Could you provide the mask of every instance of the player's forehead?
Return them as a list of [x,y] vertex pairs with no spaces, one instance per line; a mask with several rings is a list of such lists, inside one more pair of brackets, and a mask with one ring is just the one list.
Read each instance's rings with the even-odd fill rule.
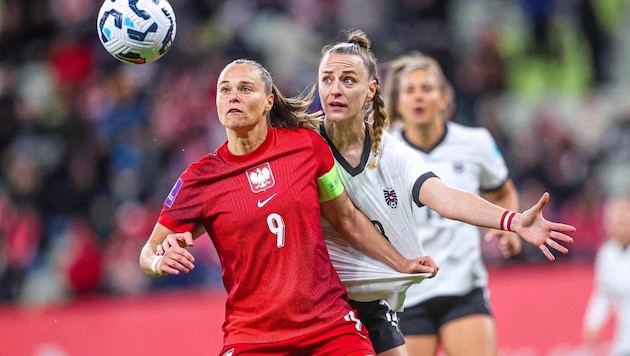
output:
[[400,85],[403,86],[420,82],[422,83],[429,82],[433,83],[438,82],[438,78],[436,74],[430,71],[425,67],[417,67],[403,72],[399,74],[399,78],[398,80]]
[[319,67],[320,74],[356,73],[360,75],[366,73],[366,68],[361,56],[353,54],[347,54],[330,52],[323,57]]
[[260,74],[258,70],[255,66],[247,63],[232,63],[225,67],[222,71],[217,81],[218,85],[224,84],[228,84],[247,83],[258,85],[262,85],[263,81]]

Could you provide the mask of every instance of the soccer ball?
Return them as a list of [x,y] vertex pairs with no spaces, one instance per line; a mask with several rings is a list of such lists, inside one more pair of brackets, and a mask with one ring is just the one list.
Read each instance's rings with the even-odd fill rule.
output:
[[122,62],[134,64],[141,64],[153,62],[159,59],[169,50],[176,34],[176,24],[175,13],[167,0],[105,0],[100,9],[97,19],[97,33],[102,44],[109,53]]

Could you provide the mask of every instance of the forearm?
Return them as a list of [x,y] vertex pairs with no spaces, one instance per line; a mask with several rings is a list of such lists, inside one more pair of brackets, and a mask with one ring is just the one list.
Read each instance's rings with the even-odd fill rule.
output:
[[356,210],[349,219],[345,219],[335,226],[346,238],[353,247],[371,258],[378,260],[388,265],[397,271],[404,272],[407,259],[395,249],[387,239],[378,231],[370,220],[358,210]]
[[[450,219],[462,221],[474,225],[494,229],[501,229],[501,221],[506,209],[490,202],[473,193],[458,189],[449,188],[438,194],[429,194],[423,203],[443,216]],[[519,214],[515,214],[513,218],[513,223],[517,219]],[[511,231],[515,231],[512,223],[512,227]]]
[[152,268],[152,264],[154,260],[157,256],[156,252],[158,243],[156,241],[149,239],[145,244],[142,249],[140,254],[139,263],[140,267],[145,274],[152,276],[156,276],[158,275]]
[[333,227],[339,231],[354,248],[362,252],[372,258],[380,261],[392,267],[397,271],[406,272],[410,266],[406,264],[410,262],[392,246],[382,234],[378,231],[370,220],[359,210],[354,205],[346,193],[345,193],[333,200],[321,203],[321,211],[322,215]]
[[169,234],[173,233],[175,232],[158,223],[157,222],[150,236],[141,250],[139,258],[139,263],[140,267],[145,274],[152,276],[158,276],[161,274],[156,269],[157,266],[155,265],[157,254],[157,246],[162,243]]

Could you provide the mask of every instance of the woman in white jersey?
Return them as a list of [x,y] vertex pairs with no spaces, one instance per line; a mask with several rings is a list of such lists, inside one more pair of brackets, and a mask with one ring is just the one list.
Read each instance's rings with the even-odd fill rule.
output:
[[[319,66],[318,91],[325,117],[321,133],[330,145],[337,163],[338,171],[348,193],[355,204],[381,231],[386,238],[404,255],[423,255],[412,215],[412,206],[429,206],[442,215],[480,226],[515,231],[542,250],[550,260],[553,256],[544,244],[565,254],[568,250],[555,240],[570,242],[571,238],[563,233],[575,230],[572,226],[550,222],[544,219],[541,211],[550,197],[545,193],[537,204],[522,214],[515,213],[488,202],[475,194],[446,186],[424,163],[420,156],[384,131],[389,121],[379,87],[376,59],[370,49],[370,42],[362,31],[354,31],[348,34],[348,41],[324,46]],[[398,328],[396,311],[400,309],[409,285],[420,282],[420,278],[400,274],[352,249],[335,236],[333,230],[324,228],[331,259],[348,291],[351,302],[368,331],[376,352],[380,355],[408,355],[403,337]]]
[[[453,92],[437,61],[427,56],[413,54],[400,57],[389,65],[385,89],[385,100],[392,123],[391,133],[416,151],[443,181],[453,187],[478,194],[496,204],[511,210],[518,210],[518,195],[503,158],[489,132],[484,128],[466,127],[448,120],[453,104]],[[422,246],[441,264],[442,271],[436,278],[420,286],[413,286],[408,289],[400,324],[410,353],[414,355],[436,355],[440,346],[449,355],[497,355],[496,329],[490,309],[487,272],[482,259],[478,228],[463,222],[449,219],[426,206],[413,209]],[[495,230],[488,233],[499,237],[504,254],[510,256],[521,252],[520,238],[515,234]]]
[[595,261],[595,276],[594,287],[588,303],[583,322],[584,340],[587,344],[595,344],[612,313],[614,313],[616,323],[611,355],[616,356],[630,356],[630,197],[623,198],[612,198],[605,204],[604,221],[608,238],[598,250]]

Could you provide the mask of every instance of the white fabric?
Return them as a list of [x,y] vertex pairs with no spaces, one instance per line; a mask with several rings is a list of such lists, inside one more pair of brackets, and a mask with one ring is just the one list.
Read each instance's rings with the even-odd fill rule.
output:
[[[411,307],[436,296],[464,295],[477,287],[486,287],[488,282],[487,271],[482,261],[479,231],[477,227],[462,222],[444,218],[427,207],[415,208],[414,217],[417,224],[419,237],[425,252],[432,257],[441,269],[435,278],[425,281],[420,285],[413,285],[407,291],[405,307]],[[392,135],[415,149],[434,173],[449,186],[478,194],[482,188],[488,190],[499,188],[508,178],[508,170],[504,160],[494,140],[487,129],[466,127],[449,121],[444,138],[432,150],[426,152],[414,147],[404,139],[400,126],[392,128]]]
[[[426,255],[418,239],[412,212],[412,189],[419,177],[428,172],[428,167],[415,152],[391,137],[388,133],[383,133],[382,148],[375,169],[366,167],[358,174],[354,176],[337,162],[338,170],[347,192],[357,207],[378,226],[382,227],[384,234],[396,249],[409,259]],[[359,301],[370,301],[385,299],[394,310],[401,310],[406,288],[423,280],[428,275],[399,273],[392,268],[363,254],[349,246],[344,237],[323,220],[324,230],[331,259],[342,281],[346,287],[350,298]],[[387,204],[386,192],[395,192],[396,207]],[[368,161],[373,156],[371,152]]]
[[630,355],[630,248],[623,249],[620,242],[610,237],[598,250],[595,262],[595,285],[585,313],[584,326],[587,330],[601,329],[613,311],[616,313],[615,317],[616,321],[615,336],[613,343],[613,355],[626,356]]

